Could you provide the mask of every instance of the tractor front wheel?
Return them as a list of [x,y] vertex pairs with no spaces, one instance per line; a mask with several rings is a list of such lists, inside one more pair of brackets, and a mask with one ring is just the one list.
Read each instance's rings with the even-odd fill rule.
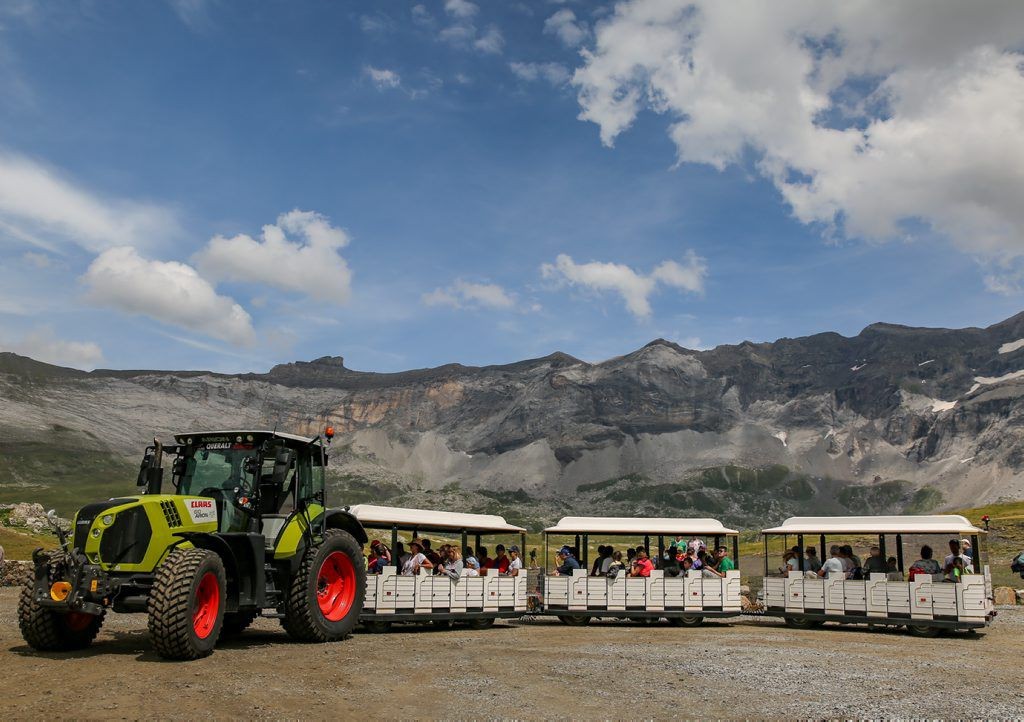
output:
[[104,619],[105,611],[98,615],[79,612],[58,612],[39,605],[34,596],[34,578],[30,577],[26,582],[20,595],[18,607],[18,618],[20,630],[25,641],[33,648],[39,651],[70,651],[86,648],[92,643],[101,627]]
[[291,580],[285,597],[283,627],[292,638],[304,642],[325,642],[341,640],[350,635],[357,622],[364,602],[366,587],[366,572],[363,567],[361,548],[354,538],[345,531],[330,529],[325,532],[323,541],[305,552],[299,570]]
[[158,569],[148,602],[148,626],[154,647],[160,656],[168,659],[189,660],[207,656],[212,652],[220,635],[224,620],[226,601],[225,597],[226,581],[224,566],[220,557],[212,551],[194,548],[173,551]]

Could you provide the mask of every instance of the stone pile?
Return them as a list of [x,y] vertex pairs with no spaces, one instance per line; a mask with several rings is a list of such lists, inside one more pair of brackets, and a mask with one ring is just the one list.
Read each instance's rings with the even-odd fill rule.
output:
[[0,587],[21,586],[32,567],[32,563],[25,561],[5,560],[0,562]]

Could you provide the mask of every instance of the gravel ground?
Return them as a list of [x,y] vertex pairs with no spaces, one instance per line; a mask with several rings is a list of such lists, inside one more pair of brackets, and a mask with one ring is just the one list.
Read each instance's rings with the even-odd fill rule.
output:
[[5,719],[48,717],[103,718],[270,718],[441,718],[508,717],[522,718],[823,717],[1011,718],[1024,715],[1020,652],[1024,644],[1024,608],[1002,608],[994,625],[985,632],[919,640],[898,632],[831,627],[815,630],[792,630],[773,618],[746,618],[689,629],[608,621],[573,629],[543,618],[476,631],[405,627],[383,635],[357,634],[347,641],[329,645],[291,644],[275,620],[260,620],[236,642],[223,644],[210,658],[188,663],[165,663],[151,652],[143,615],[110,615],[95,645],[83,653],[37,654],[23,643],[15,622],[16,589],[0,589],[0,664]]

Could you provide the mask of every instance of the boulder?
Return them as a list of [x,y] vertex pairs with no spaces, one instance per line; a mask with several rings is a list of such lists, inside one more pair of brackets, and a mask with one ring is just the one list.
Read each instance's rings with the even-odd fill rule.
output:
[[1017,591],[1010,587],[1003,586],[994,588],[994,603],[997,605],[1015,605],[1017,602]]
[[24,582],[27,575],[31,572],[32,563],[24,561],[7,560],[0,562],[0,587],[21,586]]
[[[26,529],[34,533],[48,532],[51,528],[46,516],[46,511],[42,505],[37,503],[17,503],[0,505],[0,511],[8,511],[5,522],[6,526]],[[62,519],[58,519],[65,530],[70,529],[70,521]]]
[[1024,589],[1018,589],[1016,590],[1017,604],[1024,604]]

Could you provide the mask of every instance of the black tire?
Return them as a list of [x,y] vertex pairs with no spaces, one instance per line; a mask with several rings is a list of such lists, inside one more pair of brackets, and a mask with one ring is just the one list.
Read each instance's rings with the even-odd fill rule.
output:
[[[351,535],[341,530],[330,529],[325,532],[323,541],[305,552],[298,571],[289,583],[285,598],[282,626],[293,639],[303,642],[326,642],[342,640],[349,636],[356,625],[364,602],[366,587],[366,571],[363,567],[361,547]],[[326,617],[318,600],[322,581],[320,573],[330,571],[331,564],[325,565],[329,558],[339,553],[347,557],[351,569],[344,570],[345,584],[353,584],[351,601],[342,617],[333,620]]]
[[924,638],[932,638],[936,637],[940,634],[941,630],[939,627],[933,626],[923,626],[910,624],[906,627],[909,634],[913,636]]
[[370,633],[377,634],[381,634],[389,632],[391,628],[391,623],[384,621],[368,621],[363,624],[365,630]]
[[[18,623],[23,638],[31,647],[39,651],[70,651],[84,649],[92,643],[100,630],[105,616],[105,609],[100,615],[92,615],[79,612],[63,613],[39,605],[35,598],[34,591],[35,581],[34,574],[30,573],[25,580],[20,594],[18,606]],[[51,568],[60,565],[63,557],[61,552],[54,552],[51,556]]]
[[[210,550],[195,549],[174,550],[158,568],[148,602],[148,626],[153,646],[160,656],[167,659],[190,660],[207,656],[212,652],[219,638],[224,621],[226,600],[226,580],[224,566],[220,557]],[[205,608],[206,615],[197,616]]]
[[785,617],[785,622],[787,626],[796,629],[809,629],[816,626],[815,621],[805,618],[801,618]]
[[688,627],[700,626],[704,620],[703,616],[685,615],[682,616],[676,616],[668,618],[669,623],[675,626]]
[[590,623],[591,617],[590,615],[576,614],[569,614],[567,615],[559,615],[560,621],[569,626],[584,626]]
[[492,617],[490,618],[482,618],[472,619],[468,621],[469,628],[475,630],[482,630],[492,628],[496,620]]
[[258,610],[251,610],[247,611],[242,611],[225,613],[220,635],[220,639],[238,636],[246,630],[255,620],[259,615]]

